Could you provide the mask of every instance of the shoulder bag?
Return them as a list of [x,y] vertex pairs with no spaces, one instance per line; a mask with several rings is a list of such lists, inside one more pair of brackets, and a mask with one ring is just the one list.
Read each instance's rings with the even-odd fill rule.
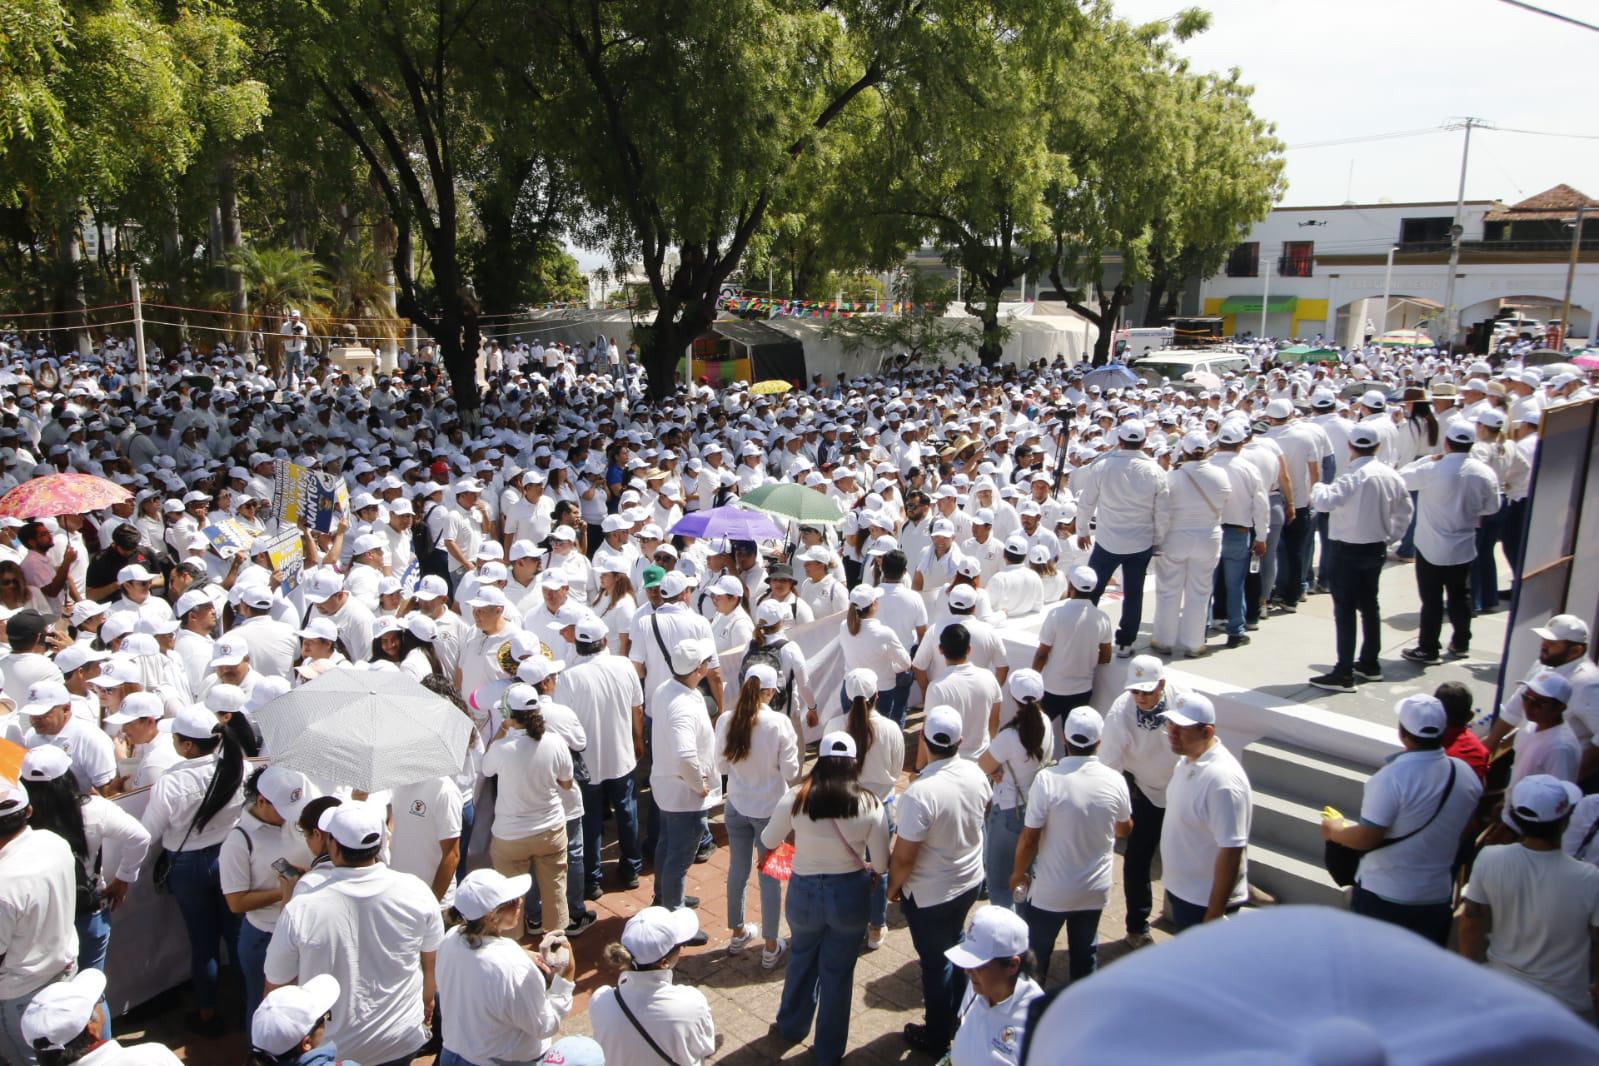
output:
[[[718,706],[710,688],[709,680],[702,680],[696,688],[705,703],[707,712],[712,719],[716,718],[719,712]],[[652,613],[650,617],[652,631],[668,670],[671,670],[671,655],[665,644],[659,628],[658,616]]]
[[1324,855],[1324,864],[1333,881],[1340,887],[1347,887],[1354,884],[1362,856],[1402,842],[1418,834],[1430,826],[1442,812],[1452,791],[1458,771],[1453,760],[1449,760],[1449,775],[1446,786],[1432,815],[1418,828],[1401,836],[1384,839],[1375,847],[1364,852],[1330,840],[1325,842]]
[[626,1003],[622,995],[620,984],[615,989],[615,998],[624,1015],[638,1033],[661,1060],[671,1066],[677,1066],[676,1062],[666,1053],[643,1026]]

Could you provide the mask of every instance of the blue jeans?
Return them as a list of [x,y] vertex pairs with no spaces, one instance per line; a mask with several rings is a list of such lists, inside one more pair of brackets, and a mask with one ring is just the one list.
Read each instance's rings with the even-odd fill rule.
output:
[[231,943],[236,940],[239,918],[228,910],[222,896],[218,868],[219,844],[207,848],[176,852],[172,857],[169,886],[182,918],[189,941],[191,977],[197,1007],[204,1011],[217,1006],[218,970],[223,940]]
[[1482,518],[1476,533],[1476,556],[1471,577],[1474,605],[1478,611],[1496,609],[1499,604],[1498,572],[1495,549],[1502,537],[1506,521],[1506,508],[1502,499],[1498,510]]
[[1019,807],[1005,809],[995,806],[990,808],[985,825],[984,862],[990,904],[1008,909],[1015,909],[1009,882],[1014,864],[1016,848],[1024,825],[1024,817]]
[[918,906],[910,896],[903,897],[902,909],[919,959],[924,1003],[924,1020],[930,1042],[935,1046],[948,1046],[959,1023],[959,1009],[968,983],[966,974],[951,963],[944,953],[962,940],[966,918],[978,895],[978,888],[974,886],[951,900],[926,907]]
[[690,811],[682,812],[659,810],[659,835],[655,855],[655,904],[672,910],[683,906],[687,874],[699,849],[701,840],[709,825],[705,811]]
[[[882,930],[887,924],[887,877],[881,877],[874,880],[869,891],[868,916],[868,925]],[[889,797],[884,801],[888,820],[888,831],[891,844],[898,825],[895,820],[896,796],[891,792]],[[875,858],[868,853],[868,860]]]
[[1416,507],[1420,493],[1413,491],[1410,494],[1413,508],[1413,514],[1404,536],[1396,552],[1400,556],[1408,559],[1414,557],[1416,553],[1414,538],[1419,511]]
[[1351,912],[1400,926],[1432,941],[1440,947],[1446,947],[1452,924],[1452,908],[1448,902],[1429,904],[1405,904],[1386,900],[1367,890],[1357,883],[1354,887],[1350,905]]
[[893,688],[879,691],[877,709],[879,713],[893,721],[903,729],[904,721],[914,677],[911,670],[895,674],[895,684]]
[[[1167,891],[1165,895],[1165,901],[1172,914],[1172,920],[1175,931],[1180,932],[1203,923],[1208,904],[1195,904],[1182,899]],[[1234,904],[1225,908],[1225,914],[1231,915],[1241,908],[1242,904]]]
[[468,798],[463,804],[462,817],[462,830],[459,847],[459,860],[455,876],[456,883],[459,884],[468,871],[467,859],[469,846],[475,821],[475,802]]
[[[567,862],[566,893],[569,917],[572,922],[578,921],[585,911],[584,848],[581,818],[574,818],[566,821],[567,849]],[[528,915],[539,917],[542,913],[542,902],[536,877],[524,901]]]
[[[78,972],[88,969],[95,969],[104,972],[111,932],[108,909],[103,909],[86,915],[80,915],[75,920],[79,941]],[[104,1023],[102,1038],[108,1040],[114,1038],[110,1028],[111,1018],[107,1004],[102,996],[101,1007]]]
[[[766,848],[760,838],[770,818],[746,817],[729,801],[725,806],[724,815],[729,847],[729,861],[727,877],[727,910],[729,927],[742,931],[745,921],[745,895],[752,867],[764,862],[771,849]],[[782,882],[763,873],[759,873],[761,919],[760,926],[763,939],[774,940],[778,937],[782,906]]]
[[614,813],[619,851],[619,870],[625,879],[638,877],[643,864],[640,847],[637,805],[633,778],[630,774],[614,779],[582,785],[584,808],[582,837],[584,852],[590,859],[584,871],[588,887],[599,887],[601,882],[601,858],[603,846],[603,821],[607,808]]
[[788,1040],[801,1040],[809,1030],[814,1012],[816,1032],[812,1051],[818,1064],[840,1063],[848,1040],[854,970],[866,925],[869,874],[864,870],[845,874],[792,876],[789,887],[786,913],[791,933],[791,950],[776,1022],[779,1030]]
[[1214,593],[1223,603],[1227,620],[1227,633],[1230,638],[1244,633],[1246,617],[1245,589],[1253,538],[1251,530],[1229,526],[1222,529],[1222,547]]
[[1268,494],[1270,523],[1264,538],[1267,545],[1267,552],[1261,559],[1261,565],[1258,573],[1246,574],[1246,619],[1251,625],[1259,622],[1262,603],[1275,584],[1276,572],[1276,559],[1281,536],[1286,520],[1285,503],[1280,494],[1274,492]]
[[1098,574],[1099,582],[1091,598],[1096,605],[1113,575],[1119,567],[1122,574],[1123,601],[1120,619],[1115,636],[1117,646],[1130,646],[1136,638],[1142,621],[1143,594],[1145,580],[1154,548],[1126,555],[1110,552],[1096,542],[1087,564]]
[[1050,911],[1027,903],[1020,909],[1029,929],[1029,947],[1037,961],[1040,985],[1047,980],[1051,957],[1063,924],[1067,932],[1068,968],[1067,985],[1091,974],[1097,969],[1097,931],[1102,911],[1098,909],[1063,912]]
[[272,933],[258,928],[247,920],[241,920],[236,945],[235,957],[241,971],[245,998],[245,1019],[251,1019],[264,995],[264,964]]

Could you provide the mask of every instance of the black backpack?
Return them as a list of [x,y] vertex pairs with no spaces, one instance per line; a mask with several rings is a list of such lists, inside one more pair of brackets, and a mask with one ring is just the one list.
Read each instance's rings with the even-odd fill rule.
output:
[[[780,652],[787,640],[778,640],[757,646],[750,645],[740,666],[739,679],[740,687],[746,679],[750,670],[754,665],[763,664],[771,668],[781,680],[785,673]],[[791,671],[773,698],[771,706],[774,711],[783,714],[789,714],[794,680]]]
[[435,504],[430,506],[417,517],[411,531],[412,545],[420,574],[444,577],[448,574],[448,555],[438,544],[427,521],[440,505]]

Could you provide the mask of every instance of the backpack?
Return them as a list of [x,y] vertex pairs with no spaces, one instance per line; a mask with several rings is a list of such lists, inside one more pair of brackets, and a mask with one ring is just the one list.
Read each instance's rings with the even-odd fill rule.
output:
[[[779,678],[784,678],[785,672],[780,651],[788,642],[783,639],[757,646],[750,646],[740,666],[739,683],[741,687],[753,665],[763,664],[771,668]],[[783,714],[789,713],[794,681],[793,673],[789,671],[782,685],[773,698],[771,706],[774,711]]]
[[419,573],[425,575],[448,576],[448,558],[446,553],[444,560],[437,560],[434,555],[443,553],[428,524],[428,520],[440,505],[436,504],[430,506],[417,517],[411,531],[413,551],[418,564]]

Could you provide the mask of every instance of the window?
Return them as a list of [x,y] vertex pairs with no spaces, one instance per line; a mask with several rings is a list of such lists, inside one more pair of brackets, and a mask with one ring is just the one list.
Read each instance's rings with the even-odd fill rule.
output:
[[1226,266],[1226,275],[1230,277],[1254,277],[1258,275],[1259,242],[1246,242],[1236,245],[1230,254]]
[[1309,241],[1291,241],[1284,243],[1282,256],[1279,262],[1279,275],[1287,277],[1311,277],[1312,273],[1314,243]]
[[1450,239],[1450,229],[1453,219],[1449,216],[1406,218],[1401,220],[1399,242],[1403,245],[1417,244],[1448,243]]

